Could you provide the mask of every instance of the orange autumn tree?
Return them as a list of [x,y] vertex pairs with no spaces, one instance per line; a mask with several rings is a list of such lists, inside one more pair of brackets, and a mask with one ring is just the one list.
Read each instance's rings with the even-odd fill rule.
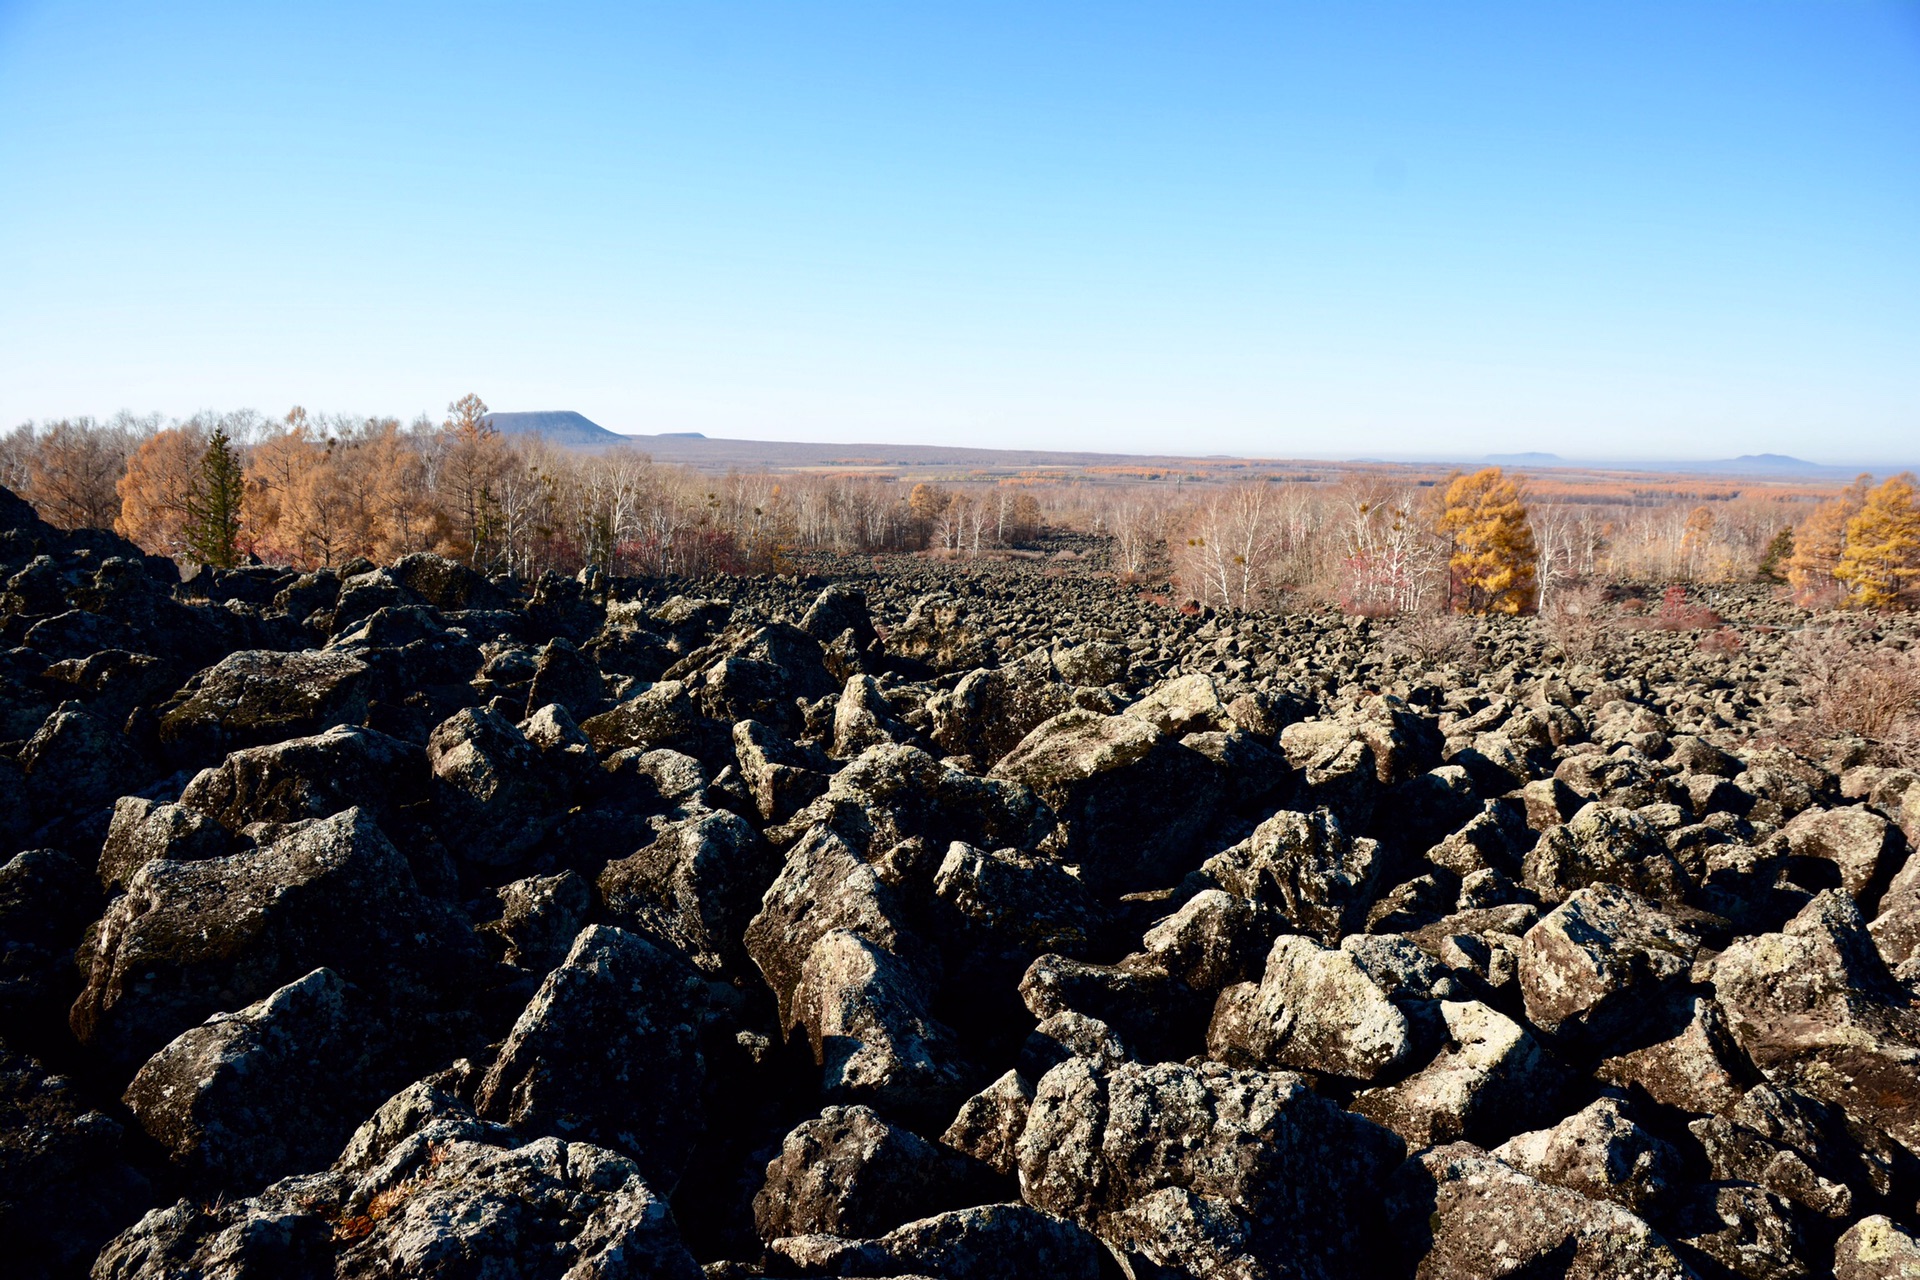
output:
[[1500,613],[1516,614],[1532,608],[1537,594],[1536,569],[1538,554],[1526,507],[1518,485],[1495,466],[1467,476],[1455,476],[1444,494],[1437,532],[1450,542],[1450,597],[1455,610],[1475,614]]
[[1912,608],[1920,603],[1920,503],[1916,502],[1916,479],[1910,472],[1894,476],[1867,493],[1858,512],[1846,524],[1844,549],[1832,575],[1850,589],[1849,603],[1856,607],[1878,609]]
[[1865,504],[1870,476],[1861,475],[1841,494],[1819,506],[1802,521],[1793,536],[1794,551],[1787,563],[1787,578],[1795,599],[1803,605],[1811,605],[1832,597],[1842,588],[1835,572],[1845,552],[1848,524]]
[[121,509],[114,521],[114,529],[152,555],[179,555],[187,549],[186,535],[195,486],[199,482],[205,439],[200,431],[190,426],[161,430],[146,439],[128,460],[126,471],[116,484]]

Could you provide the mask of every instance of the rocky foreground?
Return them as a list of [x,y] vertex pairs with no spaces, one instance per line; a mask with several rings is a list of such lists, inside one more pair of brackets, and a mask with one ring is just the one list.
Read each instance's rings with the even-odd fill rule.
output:
[[[1443,651],[1335,617],[1188,618],[1072,567],[865,567],[854,582],[788,577],[690,583],[491,580],[431,556],[307,575],[266,569],[179,575],[106,533],[61,534],[0,490],[0,718],[0,1223],[8,1274],[102,1277],[1043,1277],[1916,1276],[1920,1163],[1920,779],[1837,742],[1793,753],[1771,743],[1799,706],[1782,633],[1753,626],[1744,653],[1700,653],[1692,635],[1634,632],[1607,658],[1570,663],[1522,621]],[[1755,598],[1754,616],[1791,629],[1799,619]]]

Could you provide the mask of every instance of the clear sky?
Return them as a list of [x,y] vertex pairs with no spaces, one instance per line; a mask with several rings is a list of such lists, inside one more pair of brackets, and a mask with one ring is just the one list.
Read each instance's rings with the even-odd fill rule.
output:
[[1712,457],[1767,450],[1834,462],[1920,461],[1920,1],[1252,4],[378,4],[0,3],[0,424],[84,413],[241,407],[417,414],[474,389],[497,409],[573,408],[618,431],[1271,455],[1454,454],[1540,449],[1573,456]]

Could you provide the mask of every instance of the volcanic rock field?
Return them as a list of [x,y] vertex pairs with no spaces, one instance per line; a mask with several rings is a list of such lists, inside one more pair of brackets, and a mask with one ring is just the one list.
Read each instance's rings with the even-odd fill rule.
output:
[[[1920,858],[1920,779],[1857,743],[1781,735],[1807,701],[1790,659],[1809,617],[1755,589],[1722,593],[1745,648],[1703,652],[1694,633],[1640,629],[1576,658],[1529,619],[1487,620],[1452,638],[1330,613],[1187,613],[1097,571],[1098,545],[1056,540],[1047,559],[950,564],[910,556],[810,564],[805,574],[678,581],[488,577],[431,555],[324,570],[179,571],[106,532],[55,530],[0,490],[0,1272],[21,1277],[800,1278],[1848,1277],[1920,1276]],[[1880,639],[1907,645],[1911,623],[1879,620]]]

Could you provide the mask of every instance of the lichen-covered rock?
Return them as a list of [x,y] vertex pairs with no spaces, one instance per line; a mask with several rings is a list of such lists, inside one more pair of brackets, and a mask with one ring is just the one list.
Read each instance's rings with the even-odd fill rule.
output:
[[775,1273],[792,1276],[930,1277],[934,1280],[1094,1280],[1107,1274],[1108,1257],[1097,1239],[1071,1223],[1023,1204],[995,1204],[947,1212],[906,1224],[876,1240],[856,1241],[828,1235],[799,1236],[773,1241],[769,1251]]
[[1640,1218],[1619,1205],[1529,1177],[1465,1142],[1436,1146],[1410,1159],[1394,1177],[1391,1204],[1397,1238],[1412,1263],[1417,1280],[1544,1275],[1580,1280],[1691,1280],[1696,1274],[1661,1235]]
[[906,1222],[965,1205],[976,1179],[967,1161],[888,1121],[866,1106],[830,1107],[786,1135],[779,1155],[766,1168],[766,1180],[754,1199],[755,1225],[762,1238],[769,1241],[789,1236],[823,1234],[857,1239],[878,1236]]
[[578,778],[528,740],[516,724],[497,712],[485,708],[463,710],[434,729],[426,748],[436,815],[443,838],[462,860],[488,867],[511,865],[553,829],[570,804]]
[[1042,722],[992,768],[992,776],[1018,782],[1034,790],[1066,827],[1067,860],[1083,865],[1089,885],[1102,892],[1142,889],[1174,881],[1191,866],[1186,857],[1210,820],[1223,786],[1218,770],[1205,756],[1165,736],[1146,720],[1075,709]]
[[1822,894],[1780,932],[1737,941],[1714,961],[1714,982],[1731,1031],[1750,1059],[1771,1082],[1792,1087],[1842,1108],[1863,1123],[1879,1127],[1911,1152],[1920,1153],[1920,1019],[1909,994],[1892,981],[1851,898],[1830,890]]
[[211,1014],[242,1008],[317,967],[328,967],[382,999],[396,1013],[457,1004],[469,994],[486,962],[483,949],[463,914],[419,892],[407,862],[361,810],[351,809],[329,818],[296,825],[268,846],[222,857],[188,862],[152,861],[136,873],[102,920],[82,958],[88,982],[72,1008],[71,1027],[84,1046],[129,1069]]
[[1646,900],[1613,884],[1598,884],[1577,890],[1524,934],[1519,957],[1518,978],[1529,1022],[1559,1039],[1605,1044],[1624,1030],[1645,1022],[1645,1009],[1659,1000],[1665,987],[1687,980],[1702,939]]
[[985,1088],[965,1101],[941,1137],[942,1143],[977,1160],[998,1174],[1012,1176],[1018,1172],[1018,1141],[1025,1128],[1034,1093],[1033,1086],[1018,1071],[1008,1071]]
[[335,725],[363,723],[376,688],[375,672],[362,655],[341,651],[308,650],[291,652],[243,651],[231,654],[190,680],[179,699],[162,714],[158,728],[159,739],[184,761],[213,759],[233,750],[316,733]]
[[1369,1081],[1408,1065],[1419,1043],[1414,1023],[1349,951],[1323,947],[1306,938],[1288,935],[1275,941],[1260,983],[1231,988],[1220,997],[1208,1035],[1208,1056],[1236,1065],[1267,1068],[1286,1067]]
[[[1215,1063],[1124,1064],[1108,1070],[1079,1057],[1054,1068],[1040,1081],[1018,1149],[1021,1192],[1028,1202],[1081,1223],[1106,1238],[1118,1237],[1157,1265],[1207,1273],[1226,1249],[1255,1262],[1248,1275],[1331,1277],[1366,1274],[1377,1264],[1381,1233],[1377,1210],[1381,1188],[1402,1150],[1391,1135],[1313,1094],[1298,1075],[1234,1070]],[[1182,1221],[1201,1216],[1213,1224],[1203,1238],[1155,1232],[1156,1210],[1172,1206]],[[1169,1188],[1186,1193],[1174,1207],[1157,1198]]]
[[103,887],[112,892],[123,889],[134,873],[149,862],[160,858],[189,861],[221,856],[231,851],[229,833],[209,816],[177,803],[162,803],[140,796],[125,796],[117,800],[96,871]]
[[1659,1103],[1697,1114],[1727,1114],[1739,1101],[1745,1089],[1759,1077],[1732,1036],[1718,1002],[1710,995],[1682,993],[1671,1002],[1671,1015],[1659,1016],[1662,1023],[1676,1028],[1671,1036],[1604,1060],[1596,1069],[1598,1079],[1623,1086],[1638,1086]]
[[1795,816],[1780,832],[1795,858],[1818,858],[1832,863],[1839,873],[1840,885],[1866,913],[1874,910],[1906,850],[1904,837],[1895,825],[1863,805],[1841,808],[1808,810]]
[[480,932],[498,937],[503,947],[503,960],[510,965],[544,974],[562,961],[592,910],[592,891],[584,878],[570,869],[555,875],[530,877],[501,886],[496,892],[502,908],[500,917],[480,926]]
[[1683,1171],[1681,1159],[1673,1147],[1635,1122],[1619,1099],[1603,1097],[1551,1128],[1520,1134],[1493,1150],[1492,1155],[1505,1164],[1542,1181],[1581,1193],[1589,1198],[1613,1201],[1644,1217],[1652,1216],[1678,1184]]
[[652,1185],[671,1191],[705,1125],[700,1101],[707,1070],[699,1046],[705,986],[684,960],[635,934],[602,925],[582,930],[562,963],[549,973],[516,1023],[478,1089],[475,1106],[481,1117],[505,1124],[523,1136],[567,1134],[630,1155]]
[[50,1072],[35,1060],[0,1043],[0,1238],[5,1238],[7,1272],[27,1280],[76,1274],[110,1236],[148,1201],[148,1182],[129,1161],[122,1124],[86,1100],[84,1090],[74,1079]]
[[1325,808],[1309,813],[1281,810],[1260,824],[1247,839],[1210,859],[1202,867],[1197,879],[1276,911],[1297,930],[1330,945],[1348,933],[1359,932],[1376,895],[1385,856],[1377,840],[1350,837],[1336,817]]
[[821,1094],[836,1101],[868,1103],[885,1108],[939,1113],[960,1095],[965,1074],[954,1034],[932,1016],[932,989],[923,975],[899,956],[855,932],[837,928],[822,935],[809,950],[792,995],[791,1027],[804,1031],[821,1071]]
[[1432,1063],[1398,1084],[1363,1091],[1354,1099],[1353,1110],[1390,1128],[1415,1147],[1465,1140],[1489,1146],[1559,1114],[1554,1106],[1565,1083],[1563,1073],[1524,1029],[1484,1003],[1444,1001],[1440,1006],[1449,1044]]
[[1920,1277],[1920,1243],[1911,1232],[1901,1228],[1884,1215],[1875,1214],[1854,1224],[1841,1236],[1834,1249],[1834,1280],[1913,1280]]
[[1583,807],[1566,825],[1548,830],[1523,861],[1523,881],[1528,889],[1550,901],[1560,901],[1577,889],[1599,883],[1612,884],[1655,900],[1673,900],[1683,895],[1689,883],[1685,872],[1654,826],[1637,811],[1594,801]]
[[203,1184],[247,1187],[324,1164],[356,1126],[364,1111],[391,1088],[398,1061],[378,1028],[378,1012],[335,973],[323,967],[238,1012],[218,1015],[178,1036],[142,1067],[126,1090],[125,1103],[143,1128],[181,1168]]
[[396,806],[419,801],[425,797],[426,764],[418,747],[369,728],[341,725],[318,735],[238,750],[196,776],[181,794],[180,807],[212,818],[232,832],[255,822],[282,823],[329,816],[357,805],[377,817]]
[[742,817],[723,811],[705,811],[668,825],[650,845],[629,856],[607,864],[597,880],[601,900],[615,920],[670,940],[704,973],[715,977],[740,970],[747,956],[741,938],[781,868],[779,856]]

